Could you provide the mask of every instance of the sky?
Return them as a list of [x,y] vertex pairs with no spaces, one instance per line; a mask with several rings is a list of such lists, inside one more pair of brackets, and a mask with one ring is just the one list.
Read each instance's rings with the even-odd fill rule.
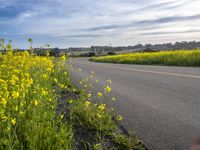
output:
[[28,38],[33,38],[33,47],[40,47],[49,44],[53,47],[58,47],[62,48],[71,47],[75,47],[97,45],[106,45],[119,46],[134,45],[139,43],[143,44],[152,43],[150,44],[180,41],[200,41],[200,0],[0,0],[0,38],[4,38],[6,41],[11,40],[15,48],[28,48],[29,45],[27,41]]

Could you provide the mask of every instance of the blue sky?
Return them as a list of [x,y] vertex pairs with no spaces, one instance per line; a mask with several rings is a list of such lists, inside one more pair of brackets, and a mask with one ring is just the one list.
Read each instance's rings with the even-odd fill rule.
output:
[[116,46],[121,45],[134,45],[139,42],[143,44],[148,43],[155,43],[172,42],[186,40],[195,40],[200,41],[200,0],[120,0],[40,0],[0,0],[0,38],[4,38],[6,40],[12,39],[14,47],[23,48],[27,48],[28,46],[27,38],[31,37],[34,41],[33,44],[35,48],[49,43],[53,47],[61,47],[61,48],[73,46],[110,45]]

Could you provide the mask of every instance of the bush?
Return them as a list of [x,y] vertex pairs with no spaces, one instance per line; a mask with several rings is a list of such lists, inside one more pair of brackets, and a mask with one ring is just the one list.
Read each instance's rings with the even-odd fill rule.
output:
[[116,53],[114,52],[108,52],[107,55],[116,55]]
[[88,56],[91,57],[96,56],[95,52],[89,52]]
[[83,53],[78,56],[80,57],[88,57],[88,53]]

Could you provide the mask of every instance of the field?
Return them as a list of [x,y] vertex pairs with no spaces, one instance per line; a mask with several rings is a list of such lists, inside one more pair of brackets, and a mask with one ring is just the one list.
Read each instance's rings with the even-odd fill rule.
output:
[[[94,75],[93,71],[90,76],[85,79],[80,79],[80,84],[83,89],[78,89],[71,84],[69,74],[69,66],[66,62],[67,57],[63,56],[59,58],[49,57],[35,56],[27,51],[23,52],[13,52],[11,45],[8,45],[6,52],[0,54],[0,149],[8,150],[21,149],[34,149],[71,150],[85,147],[85,149],[95,149],[97,150],[107,148],[105,142],[109,144],[111,148],[118,149],[144,149],[142,142],[133,134],[126,135],[118,132],[118,123],[122,120],[122,116],[113,111],[115,108],[110,108],[100,100],[111,92],[111,80],[108,80],[108,82],[101,92],[93,93],[91,92],[95,85],[90,81]],[[89,88],[90,92],[88,94],[87,92]],[[81,71],[80,67],[78,70]],[[114,102],[115,98],[112,99]]]
[[139,53],[123,54],[111,56],[95,57],[91,59],[92,61],[101,62],[115,63],[130,64],[138,64],[157,65],[162,65],[181,66],[200,66],[200,50],[178,50],[176,51],[163,51],[159,52],[143,53]]

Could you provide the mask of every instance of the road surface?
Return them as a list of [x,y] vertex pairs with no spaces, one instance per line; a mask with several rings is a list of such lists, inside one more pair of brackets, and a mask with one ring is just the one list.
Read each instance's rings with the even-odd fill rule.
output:
[[[71,76],[74,83],[78,84],[80,80],[90,74],[91,71],[95,71],[95,78],[100,81],[99,85],[105,85],[107,79],[112,79],[112,95],[117,96],[117,101],[111,103],[112,106],[116,108],[118,112],[124,116],[123,125],[128,129],[135,129],[137,134],[144,142],[148,149],[153,150],[188,150],[191,143],[200,130],[200,68],[186,67],[151,66],[145,65],[133,65],[117,64],[101,63],[89,62],[87,58],[75,58],[72,62],[74,68],[71,72]],[[81,72],[77,71],[77,68],[82,68]]]

